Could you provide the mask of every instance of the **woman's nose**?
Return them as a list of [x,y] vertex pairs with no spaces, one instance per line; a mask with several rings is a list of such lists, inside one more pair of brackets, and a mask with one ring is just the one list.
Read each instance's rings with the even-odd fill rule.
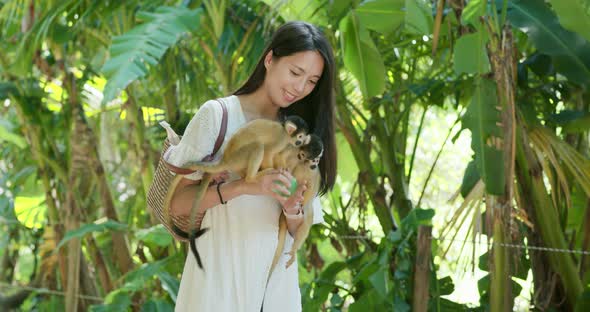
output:
[[299,94],[303,93],[305,88],[305,84],[306,80],[304,79],[300,79],[296,81],[295,86],[295,90],[300,93]]

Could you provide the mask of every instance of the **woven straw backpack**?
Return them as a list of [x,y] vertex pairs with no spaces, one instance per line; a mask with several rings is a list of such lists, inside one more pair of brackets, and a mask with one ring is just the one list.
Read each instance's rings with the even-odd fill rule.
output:
[[[173,145],[177,145],[180,141],[180,137],[172,129],[168,123],[162,121],[161,125],[167,130],[167,137],[164,142],[161,154],[154,177],[147,194],[147,202],[148,206],[158,219],[175,238],[180,241],[189,241],[186,239],[175,234],[174,226],[185,232],[187,238],[190,231],[195,229],[189,223],[189,217],[179,217],[170,214],[170,199],[175,190],[171,188],[172,181],[176,175],[190,175],[196,171],[172,165],[165,161],[164,156],[169,147]],[[212,161],[222,144],[226,133],[228,116],[227,108],[225,104],[222,100],[218,99],[223,111],[221,127],[212,152],[201,160],[204,161]],[[279,243],[275,251],[267,279],[267,283],[282,254],[280,246],[284,245],[287,229],[285,217],[281,214],[279,221],[279,231],[278,235]]]
[[[195,171],[175,166],[168,163],[163,157],[170,146],[176,145],[180,142],[180,138],[165,121],[160,124],[167,130],[167,137],[164,142],[161,154],[154,177],[147,194],[147,203],[148,207],[171,234],[177,239],[181,241],[187,241],[187,239],[177,236],[173,229],[174,225],[186,233],[188,233],[193,227],[189,226],[189,217],[180,217],[171,215],[169,210],[170,206],[170,199],[175,190],[171,188],[171,183],[176,175],[188,175],[194,173]],[[212,153],[203,158],[202,161],[211,161],[222,145],[227,127],[227,109],[224,102],[217,100],[223,108],[223,114],[221,128],[215,143]]]

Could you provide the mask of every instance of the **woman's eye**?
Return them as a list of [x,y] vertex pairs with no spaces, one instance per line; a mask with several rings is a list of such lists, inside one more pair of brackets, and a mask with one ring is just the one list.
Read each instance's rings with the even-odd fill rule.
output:
[[318,82],[319,81],[309,81],[311,84],[316,85]]
[[300,75],[292,70],[290,70],[291,74],[295,76],[299,76]]

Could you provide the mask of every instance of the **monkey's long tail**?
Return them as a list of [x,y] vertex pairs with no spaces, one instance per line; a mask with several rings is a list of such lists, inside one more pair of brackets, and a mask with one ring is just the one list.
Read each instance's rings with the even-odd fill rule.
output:
[[199,209],[198,209],[207,189],[212,178],[211,173],[205,172],[197,189],[192,205],[189,217],[189,224],[191,229],[188,234],[175,226],[173,228],[174,232],[180,237],[188,239],[190,248],[194,256],[199,267],[204,270],[201,259],[196,246],[196,239],[198,238],[208,231],[210,229],[206,228],[196,229],[195,227],[197,214]]
[[[177,236],[189,240],[189,244],[191,251],[193,254],[196,260],[199,267],[199,268],[203,269],[202,261],[196,247],[196,238],[198,238],[210,229],[206,228],[205,228],[197,230],[193,230],[188,233],[182,230],[175,225],[173,225],[173,230]],[[190,238],[193,237],[192,239]]]

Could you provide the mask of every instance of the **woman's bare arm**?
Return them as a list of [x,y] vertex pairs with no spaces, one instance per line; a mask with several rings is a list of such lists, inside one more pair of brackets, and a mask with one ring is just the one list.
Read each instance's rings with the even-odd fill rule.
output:
[[[230,182],[225,182],[220,185],[220,192],[224,201],[230,200],[240,195],[265,195],[270,196],[278,200],[285,205],[286,199],[277,193],[287,193],[289,192],[285,185],[289,184],[293,176],[287,175],[275,170],[257,178],[257,181],[248,183],[241,179]],[[170,213],[175,216],[183,216],[188,217],[194,200],[199,181],[190,180],[185,178],[180,181],[171,199],[170,208]],[[199,206],[197,216],[197,223],[199,225],[207,209],[214,207],[220,203],[220,199],[215,185],[208,187]],[[284,207],[289,211],[292,211],[294,202],[303,200],[302,194],[306,188],[300,186],[289,202],[288,207]],[[302,221],[300,220],[288,220],[287,224],[290,233],[293,235]],[[278,180],[282,182],[282,186],[273,182]]]
[[[190,180],[185,178],[181,180],[176,190],[171,199],[170,208],[170,214],[177,216],[189,216],[190,212],[195,196],[199,181]],[[216,189],[216,185],[213,186],[209,186],[200,204],[198,214],[201,215],[208,209],[221,203]],[[222,194],[223,200],[227,201],[236,197],[244,193],[243,189],[243,185],[239,180],[231,182],[224,183],[219,187]]]

